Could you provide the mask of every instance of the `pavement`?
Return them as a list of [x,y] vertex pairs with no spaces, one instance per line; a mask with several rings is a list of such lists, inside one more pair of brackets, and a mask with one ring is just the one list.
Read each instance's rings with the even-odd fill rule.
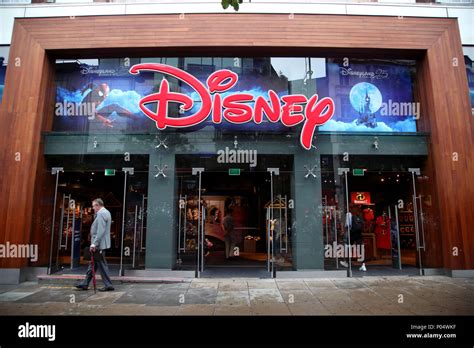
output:
[[[300,279],[269,279],[247,278],[221,279],[211,278],[191,279],[187,281],[167,283],[116,283],[114,292],[100,292],[77,290],[66,284],[46,284],[34,282],[27,282],[16,285],[0,285],[0,315],[214,315],[474,315],[474,279],[439,276],[391,276],[383,277]],[[100,280],[98,286],[102,286]]]

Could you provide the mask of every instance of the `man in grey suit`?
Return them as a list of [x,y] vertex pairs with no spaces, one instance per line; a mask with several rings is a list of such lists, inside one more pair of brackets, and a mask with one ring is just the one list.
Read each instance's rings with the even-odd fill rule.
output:
[[[94,256],[94,268],[96,272],[98,268],[105,286],[98,291],[113,291],[114,289],[108,273],[109,272],[105,256],[105,250],[110,248],[111,244],[110,240],[111,214],[104,206],[102,199],[98,198],[91,203],[95,212],[95,218],[91,227],[91,240],[90,251]],[[87,290],[92,279],[92,264],[90,264],[84,280],[79,284],[75,286],[79,289]]]

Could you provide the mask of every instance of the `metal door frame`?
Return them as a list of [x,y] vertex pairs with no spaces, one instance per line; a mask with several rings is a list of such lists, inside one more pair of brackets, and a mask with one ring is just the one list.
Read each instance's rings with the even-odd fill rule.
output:
[[121,246],[120,251],[120,263],[119,276],[124,276],[123,259],[124,249],[124,245],[125,223],[126,204],[127,184],[127,179],[128,175],[134,175],[134,168],[132,167],[126,167],[121,169],[124,173],[124,180],[123,199],[122,220]]
[[[348,188],[348,173],[350,169],[348,168],[338,168],[338,175],[344,175],[345,190],[346,200],[346,219],[347,221],[347,216],[350,211],[349,201]],[[350,233],[350,227],[346,226],[346,222],[344,220],[344,226],[347,228],[348,238],[347,242],[349,247],[348,246],[349,253],[348,262],[347,277],[352,277],[352,268],[351,261],[352,257],[351,250],[352,252]]]
[[[273,189],[274,191],[273,182],[273,176],[279,176],[280,173],[279,168],[267,168],[267,170],[270,174],[270,191],[271,195],[270,200],[270,204],[269,208],[267,212],[267,220],[268,218],[267,227],[267,271],[270,272],[271,278],[276,278],[276,273],[274,249],[275,248],[274,233],[271,221],[273,221],[274,216],[273,207],[274,194]],[[280,239],[281,237],[281,225],[280,227]]]
[[56,176],[55,185],[54,201],[53,206],[52,222],[51,227],[51,233],[50,254],[48,272],[49,275],[53,274],[52,273],[52,264],[53,248],[54,244],[55,226],[56,211],[57,199],[58,186],[59,180],[59,175],[60,173],[64,173],[64,168],[62,167],[53,167],[51,170],[51,174]]
[[[415,175],[420,176],[421,174],[420,168],[409,168],[408,170],[412,175],[412,183],[413,193],[412,195],[413,209],[415,228],[416,246],[418,258],[419,274],[424,276],[424,270],[422,260],[422,250],[425,251],[425,243],[423,223],[423,217],[421,196],[417,196],[416,185],[416,180]],[[420,203],[420,209],[421,213],[419,215],[418,208],[418,200]],[[420,224],[421,226],[421,234],[420,231]]]
[[202,172],[204,172],[204,168],[201,167],[197,168],[192,168],[192,175],[198,175],[198,217],[197,236],[196,265],[196,269],[195,274],[196,278],[200,278],[201,274],[204,270],[204,226],[205,208],[201,204],[201,194],[202,176]]

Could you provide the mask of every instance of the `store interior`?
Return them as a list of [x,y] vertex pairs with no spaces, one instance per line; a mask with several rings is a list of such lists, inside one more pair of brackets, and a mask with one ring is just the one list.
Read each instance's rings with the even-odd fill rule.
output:
[[[196,261],[196,247],[198,223],[198,175],[191,175],[192,166],[205,168],[201,175],[201,203],[205,210],[204,227],[206,240],[204,246],[206,267],[248,267],[265,268],[267,261],[267,229],[273,228],[275,239],[275,256],[279,267],[284,268],[291,267],[291,214],[287,202],[290,192],[292,160],[290,156],[267,156],[258,156],[257,166],[252,168],[247,164],[221,164],[216,162],[216,156],[177,156],[177,185],[179,193],[177,199],[180,203],[178,209],[178,266],[184,269],[192,267]],[[225,230],[224,225],[227,214],[231,217],[233,225],[230,250],[230,254],[226,256]],[[268,167],[281,167],[280,175],[273,177],[273,204],[271,200],[271,185]],[[273,225],[269,224],[269,209],[273,209]],[[229,171],[231,169],[240,169],[238,175],[231,175]]]
[[[124,253],[123,261],[124,267],[139,268],[144,268],[144,260],[146,243],[146,202],[148,175],[148,156],[133,156],[130,161],[124,161],[123,156],[47,156],[48,167],[61,167],[65,170],[60,173],[58,182],[56,212],[55,217],[55,232],[53,244],[53,264],[57,264],[57,270],[67,270],[71,268],[71,259],[74,254],[73,268],[87,265],[89,261],[84,260],[84,249],[90,245],[90,230],[94,216],[94,212],[92,208],[92,199],[101,198],[112,216],[111,233],[111,248],[107,250],[107,262],[112,265],[120,263],[120,254],[122,239],[122,222],[124,229],[123,247],[131,252]],[[123,167],[135,168],[133,175],[127,175],[127,180],[125,208],[125,220],[121,221],[123,216],[124,178]],[[74,230],[75,244],[72,240]]]
[[[415,222],[416,216],[413,205],[413,186],[412,175],[407,169],[411,167],[420,166],[424,158],[403,158],[396,156],[384,156],[380,158],[368,158],[362,159],[354,156],[349,163],[342,161],[340,157],[322,156],[322,163],[323,229],[325,245],[340,244],[346,244],[348,237],[346,222],[346,200],[349,199],[349,210],[352,215],[351,244],[364,244],[364,260],[353,258],[352,266],[357,270],[362,270],[362,262],[366,268],[366,272],[370,272],[372,266],[378,270],[381,266],[397,269],[408,269],[417,267],[416,235]],[[325,258],[325,269],[343,269],[347,266],[344,261],[331,255]],[[350,168],[347,178],[348,186],[347,199],[345,190],[343,176],[337,175],[337,165]]]

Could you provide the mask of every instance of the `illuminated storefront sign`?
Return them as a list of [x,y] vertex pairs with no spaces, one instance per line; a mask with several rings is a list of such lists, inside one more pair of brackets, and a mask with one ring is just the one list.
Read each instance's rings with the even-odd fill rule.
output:
[[[311,149],[312,141],[316,127],[324,124],[332,118],[335,108],[334,101],[329,96],[321,99],[315,94],[309,98],[302,94],[296,94],[280,96],[273,90],[268,90],[268,101],[262,96],[256,97],[249,93],[236,93],[221,95],[236,85],[239,77],[236,73],[226,69],[219,70],[210,74],[205,85],[192,75],[183,70],[169,65],[149,63],[135,65],[130,69],[130,73],[136,75],[143,71],[149,71],[166,74],[181,80],[197,92],[201,100],[200,109],[191,115],[172,117],[168,117],[168,103],[173,102],[181,104],[180,108],[183,113],[192,109],[194,105],[194,101],[189,95],[170,91],[169,82],[164,78],[161,82],[157,93],[150,94],[142,98],[139,103],[140,109],[146,116],[155,121],[158,129],[162,130],[168,127],[183,128],[198,125],[211,116],[213,124],[220,124],[223,120],[235,124],[244,124],[252,121],[257,124],[261,123],[265,114],[267,119],[273,123],[280,122],[288,128],[303,123],[300,139],[301,145],[306,149]],[[156,112],[146,106],[157,102]],[[253,107],[248,103],[254,103]]]
[[370,192],[351,192],[351,199],[352,203],[357,204],[371,204],[371,199]]
[[[246,58],[246,66],[235,67],[223,57],[200,59],[190,57],[182,57],[170,61],[165,58],[154,58],[153,61],[134,66],[135,73],[130,73],[130,66],[126,66],[116,59],[99,59],[95,62],[62,62],[56,64],[56,99],[53,126],[53,131],[98,134],[109,132],[154,133],[161,129],[171,133],[181,133],[217,130],[229,133],[250,132],[267,133],[286,135],[294,130],[292,125],[306,126],[302,135],[306,149],[311,142],[311,133],[319,123],[318,132],[355,132],[416,133],[416,121],[419,117],[420,106],[413,98],[413,76],[415,72],[412,63],[383,62],[367,60],[353,61],[349,67],[335,58],[316,59],[320,62],[312,79],[305,78],[304,58]],[[145,98],[149,99],[146,105],[140,102]],[[318,120],[316,110],[322,111]],[[162,78],[168,80],[162,84]],[[162,99],[163,106],[158,106]],[[143,106],[147,114],[142,111]]]

